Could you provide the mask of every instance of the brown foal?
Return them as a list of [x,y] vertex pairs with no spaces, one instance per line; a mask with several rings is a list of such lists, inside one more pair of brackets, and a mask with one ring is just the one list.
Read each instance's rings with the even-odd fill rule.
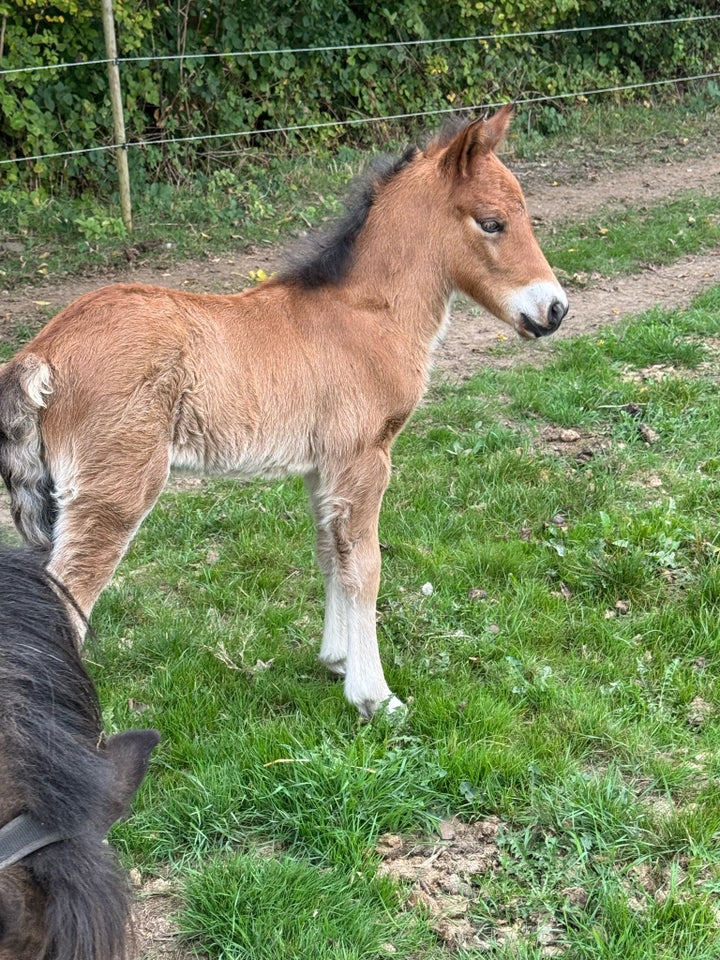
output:
[[49,571],[67,586],[87,615],[110,578],[138,527],[156,501],[172,468],[219,474],[273,477],[294,474],[305,477],[317,529],[317,553],[326,589],[325,625],[319,660],[345,679],[345,696],[367,718],[384,702],[390,710],[400,705],[385,681],[377,644],[375,610],[380,574],[378,516],[390,473],[390,448],[426,389],[433,350],[445,324],[453,294],[462,291],[528,339],[555,332],[567,310],[567,298],[536,242],[519,183],[493,152],[510,124],[512,108],[503,108],[489,119],[467,123],[377,171],[333,234],[322,239],[312,255],[252,289],[232,296],[197,294],[144,285],[112,285],[79,298],[50,322],[0,373],[0,470],[9,488],[14,519],[27,541],[47,550]]

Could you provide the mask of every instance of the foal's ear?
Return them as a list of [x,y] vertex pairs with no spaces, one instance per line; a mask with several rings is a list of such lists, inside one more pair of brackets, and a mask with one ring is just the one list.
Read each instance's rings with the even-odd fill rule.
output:
[[131,802],[146,773],[151,753],[161,738],[158,730],[146,729],[144,730],[132,730],[109,737],[105,744],[104,755],[111,762],[114,775],[114,802],[107,812],[106,831],[118,819],[127,813]]
[[484,135],[488,150],[494,150],[506,134],[513,119],[515,114],[515,106],[512,102],[503,106],[492,116],[485,121],[483,129]]
[[514,114],[514,105],[506,104],[489,119],[478,119],[473,121],[452,140],[446,149],[444,161],[445,169],[464,178],[474,175],[474,160],[479,156],[485,155],[494,150],[506,133]]

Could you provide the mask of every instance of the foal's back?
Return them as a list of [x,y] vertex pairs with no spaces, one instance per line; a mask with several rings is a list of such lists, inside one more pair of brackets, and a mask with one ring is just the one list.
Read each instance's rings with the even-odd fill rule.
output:
[[53,372],[52,397],[43,416],[46,450],[68,448],[70,435],[76,449],[83,450],[83,434],[139,431],[148,436],[158,433],[175,448],[173,465],[212,472],[231,472],[266,475],[279,446],[294,447],[270,472],[308,472],[308,434],[331,444],[338,459],[359,435],[374,434],[387,416],[410,415],[427,382],[425,350],[377,319],[377,304],[364,305],[361,298],[344,298],[336,288],[309,289],[281,277],[234,295],[189,293],[152,285],[114,284],[82,296],[57,315],[13,361],[22,365],[40,356]]

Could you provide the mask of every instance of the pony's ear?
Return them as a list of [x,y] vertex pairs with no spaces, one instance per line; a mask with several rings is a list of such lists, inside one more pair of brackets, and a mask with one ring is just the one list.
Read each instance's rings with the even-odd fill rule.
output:
[[514,114],[514,105],[506,104],[489,119],[477,119],[466,126],[448,145],[444,161],[445,169],[464,178],[472,176],[474,169],[474,161],[479,156],[485,155],[495,149],[507,131]]
[[114,784],[114,801],[105,813],[103,828],[105,833],[114,822],[127,813],[129,806],[146,774],[151,753],[162,737],[157,730],[148,729],[144,730],[133,730],[111,736],[106,742],[103,753],[112,765]]

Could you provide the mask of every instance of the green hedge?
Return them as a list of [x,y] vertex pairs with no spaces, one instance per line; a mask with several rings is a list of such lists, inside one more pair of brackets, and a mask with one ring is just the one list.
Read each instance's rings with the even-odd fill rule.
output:
[[[323,52],[125,63],[121,70],[128,140],[186,137],[226,131],[251,130],[253,137],[234,140],[234,146],[310,147],[340,139],[357,145],[385,138],[400,127],[374,123],[266,137],[255,132],[273,128],[460,107],[501,100],[646,81],[719,69],[720,61],[720,20],[695,24],[607,30],[558,36]],[[284,5],[232,0],[200,0],[172,3],[161,0],[114,0],[120,56],[209,53],[358,44],[529,31],[716,13],[716,0],[630,0],[619,7],[615,0],[410,0],[405,1],[293,0]],[[113,143],[105,66],[89,66],[0,75],[0,156],[19,157]],[[104,58],[105,54],[98,0],[0,0],[3,35],[0,69]],[[112,174],[112,155],[107,151],[87,155],[0,167],[1,180],[65,182],[77,190],[102,186]],[[204,163],[219,143],[209,141],[133,150],[135,175],[174,179]]]

